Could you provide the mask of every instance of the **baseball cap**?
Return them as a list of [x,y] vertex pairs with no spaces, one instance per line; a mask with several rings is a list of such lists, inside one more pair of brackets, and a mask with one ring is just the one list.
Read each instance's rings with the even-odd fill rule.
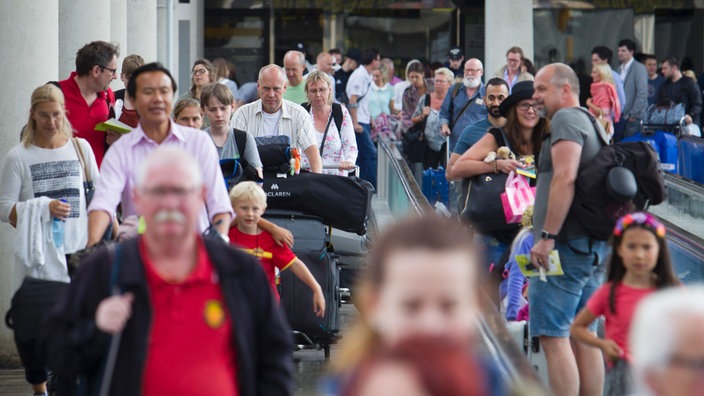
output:
[[458,47],[455,46],[451,47],[448,53],[448,57],[453,60],[457,60],[462,58],[464,55],[463,50]]
[[346,57],[350,58],[356,61],[357,62],[360,66],[362,62],[361,59],[362,58],[360,49],[355,48],[350,48],[346,53]]

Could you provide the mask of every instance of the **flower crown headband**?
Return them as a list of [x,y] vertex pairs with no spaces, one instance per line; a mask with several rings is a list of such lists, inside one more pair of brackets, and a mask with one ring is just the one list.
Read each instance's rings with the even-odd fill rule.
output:
[[635,213],[631,213],[624,216],[619,219],[614,227],[613,234],[618,237],[622,236],[623,232],[631,226],[635,224],[647,227],[652,230],[657,237],[664,238],[666,234],[666,227],[652,215],[648,213],[640,212]]

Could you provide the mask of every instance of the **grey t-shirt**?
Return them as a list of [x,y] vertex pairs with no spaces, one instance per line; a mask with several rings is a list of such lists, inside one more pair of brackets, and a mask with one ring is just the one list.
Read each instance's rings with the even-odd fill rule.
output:
[[[255,168],[262,168],[263,166],[257,148],[255,139],[251,134],[247,133],[247,138],[244,153],[244,159]],[[223,146],[221,147],[216,146],[217,151],[220,159],[233,158],[238,158],[240,157],[233,130],[231,129]],[[204,130],[206,131],[210,137],[210,127]]]
[[[534,237],[538,240],[543,229],[546,215],[549,195],[553,174],[553,166],[551,154],[551,146],[562,140],[574,141],[582,146],[582,151],[580,159],[580,166],[594,158],[603,145],[589,117],[584,111],[577,108],[563,108],[555,113],[551,120],[550,133],[545,139],[541,148],[538,169],[536,195],[534,210]],[[572,239],[588,235],[579,223],[568,214],[559,233],[560,238]]]

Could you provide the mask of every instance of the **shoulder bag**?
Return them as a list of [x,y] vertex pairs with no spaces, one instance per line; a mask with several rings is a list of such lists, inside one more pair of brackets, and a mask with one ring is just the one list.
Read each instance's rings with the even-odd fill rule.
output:
[[[470,222],[474,229],[483,234],[490,234],[494,232],[502,231],[516,228],[516,224],[507,224],[502,202],[501,195],[505,190],[508,174],[502,172],[494,173],[492,172],[478,175],[463,180],[463,185],[465,192],[464,200],[462,202],[461,214],[464,219]],[[506,146],[510,148],[510,144],[502,128],[501,132]]]
[[[76,138],[70,138],[75,148],[82,170],[83,176],[83,183],[84,195],[86,203],[86,212],[94,195],[95,189],[92,179],[88,170],[84,154],[79,142],[78,142]],[[113,222],[111,221],[108,225],[102,239],[104,241],[108,241],[112,239],[113,227]]]
[[[423,161],[426,144],[424,133],[427,120],[427,117],[423,117],[421,121],[413,125],[407,130],[403,136],[403,150],[406,157],[410,162],[421,162]],[[429,93],[425,93],[425,106],[430,106],[430,98]]]

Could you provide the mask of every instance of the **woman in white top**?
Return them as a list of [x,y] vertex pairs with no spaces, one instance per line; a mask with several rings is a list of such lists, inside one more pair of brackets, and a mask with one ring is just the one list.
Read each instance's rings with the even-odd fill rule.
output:
[[[95,182],[98,178],[98,168],[90,145],[83,139],[76,139],[72,143],[72,128],[66,116],[64,97],[60,89],[50,83],[33,90],[28,123],[24,129],[21,143],[11,149],[4,159],[0,173],[0,220],[18,228],[15,240],[15,255],[19,263],[23,264],[26,275],[41,279],[68,282],[69,278],[64,253],[70,254],[86,247],[87,240],[87,217],[83,183],[84,177],[83,168],[76,146],[82,150],[88,173]],[[32,346],[26,344],[20,351],[26,371],[26,377],[36,392],[45,392],[46,371],[39,362],[24,361]],[[50,231],[53,219],[64,221],[63,249],[55,245]],[[42,254],[35,254],[39,248]]]
[[[315,129],[324,169],[323,173],[345,175],[354,168],[358,152],[355,135],[348,109],[340,106],[342,117],[340,128],[337,127],[333,114],[333,97],[329,78],[320,70],[309,74],[306,80],[305,90],[310,106],[310,115]],[[304,168],[308,165],[304,163]]]

